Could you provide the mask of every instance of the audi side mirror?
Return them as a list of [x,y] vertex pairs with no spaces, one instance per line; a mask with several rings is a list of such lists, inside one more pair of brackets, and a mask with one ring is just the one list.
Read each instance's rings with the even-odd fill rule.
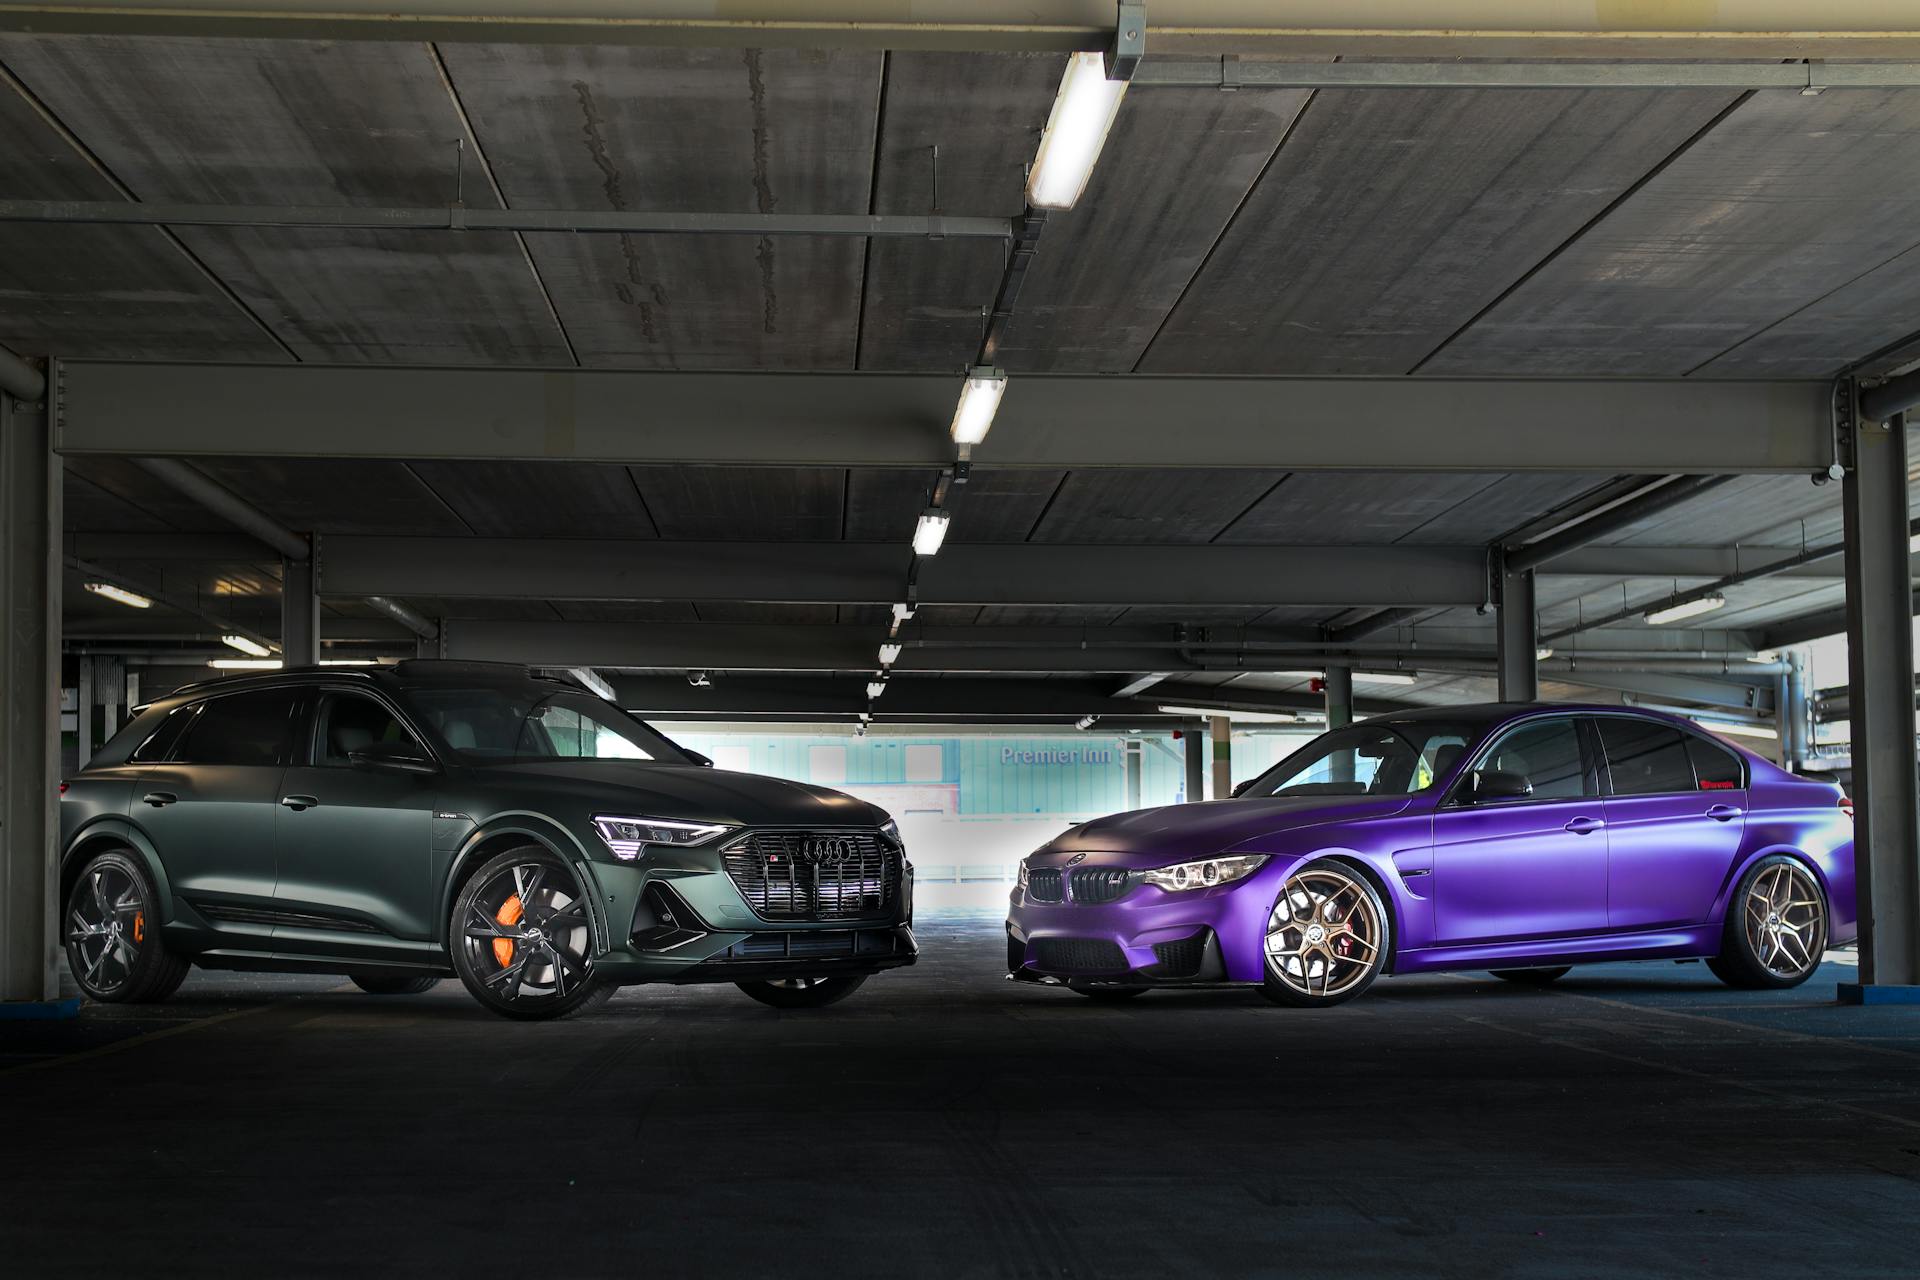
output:
[[349,763],[354,768],[425,775],[439,773],[439,766],[411,743],[399,742],[369,744],[352,750],[348,754]]
[[1475,773],[1472,797],[1475,803],[1486,803],[1531,798],[1534,792],[1533,784],[1525,775],[1497,770],[1487,770]]
[[713,759],[705,754],[695,750],[683,748],[684,752],[697,766],[711,768],[716,767]]

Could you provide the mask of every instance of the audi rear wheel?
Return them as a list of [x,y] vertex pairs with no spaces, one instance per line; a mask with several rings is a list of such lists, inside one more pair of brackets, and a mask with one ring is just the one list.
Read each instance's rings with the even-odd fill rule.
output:
[[843,975],[777,979],[736,983],[740,990],[755,1000],[776,1008],[789,1009],[818,1008],[834,1004],[850,995],[866,982],[866,975]]
[[137,1003],[164,1000],[178,988],[190,969],[190,962],[165,950],[160,937],[157,893],[143,865],[129,853],[108,850],[91,859],[82,870],[66,903],[62,931],[69,967],[79,987],[89,997],[100,1002]]
[[1326,1007],[1342,1003],[1363,993],[1382,971],[1388,951],[1388,910],[1367,879],[1346,864],[1330,860],[1312,863],[1294,872],[1284,883],[1269,918],[1265,938],[1265,976],[1261,993],[1276,1003],[1298,1007]]
[[571,868],[544,847],[531,846],[507,852],[487,862],[466,881],[456,898],[448,944],[456,972],[474,999],[495,1012],[518,1020],[549,1020],[575,1015],[603,1004],[616,989],[593,975],[593,924],[586,894]]

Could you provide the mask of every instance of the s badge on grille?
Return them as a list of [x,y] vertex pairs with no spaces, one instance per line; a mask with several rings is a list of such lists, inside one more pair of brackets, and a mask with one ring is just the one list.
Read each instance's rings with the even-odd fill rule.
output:
[[807,865],[838,865],[855,857],[853,842],[845,838],[809,838],[802,843],[797,853],[797,860]]
[[1085,860],[1087,856],[1085,852],[1073,854],[1064,865],[1071,867],[1077,865]]

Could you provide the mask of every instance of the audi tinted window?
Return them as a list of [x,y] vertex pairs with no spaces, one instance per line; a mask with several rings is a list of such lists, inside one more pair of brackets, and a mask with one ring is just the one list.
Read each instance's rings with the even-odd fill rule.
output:
[[234,766],[272,766],[286,763],[292,738],[294,712],[299,695],[296,689],[275,689],[217,697],[203,703],[170,756],[174,762]]
[[417,744],[413,736],[390,709],[373,698],[351,693],[329,694],[322,711],[315,763],[327,767],[345,767],[351,765],[351,753],[364,747],[387,744]]
[[1608,761],[1613,793],[1622,796],[1661,794],[1696,790],[1693,768],[1682,731],[1669,725],[1605,715],[1596,719]]

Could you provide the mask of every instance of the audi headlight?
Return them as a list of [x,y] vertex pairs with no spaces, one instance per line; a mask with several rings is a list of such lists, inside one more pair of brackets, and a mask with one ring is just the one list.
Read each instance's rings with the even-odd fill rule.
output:
[[903,847],[903,841],[897,820],[889,819],[880,828],[880,834],[898,847]]
[[635,860],[642,856],[645,845],[688,846],[700,844],[733,829],[730,825],[646,817],[595,816],[592,823],[600,837],[617,858],[627,861]]
[[1267,861],[1267,855],[1234,855],[1177,864],[1140,873],[1141,879],[1164,890],[1176,892],[1207,888],[1240,880],[1251,874]]

